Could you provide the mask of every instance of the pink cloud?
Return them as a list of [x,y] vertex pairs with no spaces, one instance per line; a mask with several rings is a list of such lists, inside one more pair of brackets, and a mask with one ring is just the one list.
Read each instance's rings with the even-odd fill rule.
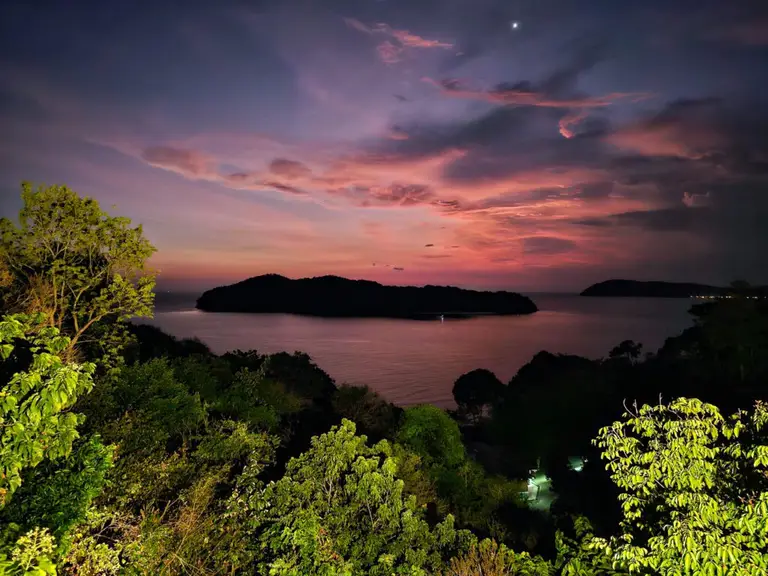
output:
[[269,169],[271,173],[284,178],[293,179],[305,178],[311,176],[311,169],[304,164],[300,162],[283,158],[276,158],[270,162]]
[[395,64],[401,61],[402,47],[398,46],[387,40],[377,45],[376,49],[380,60],[386,64]]
[[709,191],[703,194],[692,194],[684,191],[682,201],[684,205],[690,208],[695,208],[708,206],[711,200]]
[[192,150],[175,148],[167,146],[156,146],[145,149],[142,154],[142,158],[151,165],[174,171],[182,175],[194,177],[202,179],[209,179],[215,172],[215,166],[213,160],[202,153]]
[[557,108],[597,108],[609,106],[619,100],[628,100],[632,102],[637,102],[652,97],[650,93],[635,92],[631,93],[616,92],[598,96],[585,96],[580,98],[560,99],[549,96],[541,92],[520,88],[498,88],[486,91],[463,87],[460,82],[453,80],[436,81],[425,76],[422,80],[435,86],[444,94],[452,97],[479,100],[505,105],[520,106],[531,106]]
[[612,133],[605,138],[607,142],[619,148],[650,156],[668,156],[692,159],[700,159],[708,153],[716,149],[723,143],[723,139],[714,128],[703,123],[673,120],[661,122],[642,122],[624,127]]
[[582,110],[575,113],[570,113],[560,119],[558,124],[560,133],[564,138],[571,139],[575,134],[572,128],[580,123],[588,115]]
[[425,38],[405,30],[388,29],[390,34],[396,38],[403,46],[419,48],[435,48],[452,49],[455,44],[448,42],[444,42]]
[[[353,277],[375,277],[360,268],[373,269],[371,262],[396,261],[406,282],[443,270],[448,254],[455,275],[469,274],[492,267],[523,275],[527,270],[561,266],[580,266],[627,256],[622,253],[622,243],[615,240],[617,232],[594,226],[573,226],[568,223],[580,219],[598,219],[618,213],[654,208],[648,193],[638,194],[617,184],[613,195],[585,201],[578,193],[582,186],[610,182],[614,177],[609,170],[591,167],[555,164],[499,177],[469,181],[446,178],[446,169],[468,155],[465,149],[450,149],[413,158],[400,153],[362,152],[319,145],[293,148],[295,156],[271,155],[273,150],[282,153],[286,148],[266,146],[261,154],[251,158],[246,169],[227,174],[217,172],[218,166],[232,163],[226,156],[167,146],[143,151],[144,161],[194,180],[204,179],[232,189],[251,191],[271,189],[285,194],[286,200],[303,196],[320,202],[337,223],[324,233],[348,240],[339,247],[318,236],[309,252],[317,261],[294,254],[292,262],[253,265],[241,263],[233,256],[205,273],[223,276],[247,266],[250,274],[269,270],[297,276],[330,271]],[[427,259],[420,249],[429,242],[439,246],[460,246]],[[349,213],[349,207],[369,209],[375,223],[362,224]],[[562,118],[560,127],[572,128],[586,108],[578,109]],[[288,237],[276,244],[275,250],[288,250]],[[434,228],[426,231],[416,219],[428,220]],[[383,133],[382,139],[392,139],[393,133]],[[400,139],[399,129],[393,129],[395,139]]]
[[383,22],[371,27],[354,18],[342,18],[349,28],[371,35],[383,35],[389,38],[377,44],[376,51],[381,61],[390,65],[403,61],[405,49],[409,48],[426,49],[436,48],[441,49],[454,49],[454,43],[427,38],[403,29],[394,29]]
[[390,129],[387,135],[388,138],[394,140],[409,140],[409,134],[405,131],[395,126]]

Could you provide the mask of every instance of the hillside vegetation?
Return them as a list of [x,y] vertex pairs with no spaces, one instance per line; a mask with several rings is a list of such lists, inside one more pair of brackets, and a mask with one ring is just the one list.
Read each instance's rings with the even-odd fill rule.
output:
[[[129,324],[129,318],[152,316],[154,276],[146,261],[154,250],[139,228],[62,186],[23,187],[20,220],[0,222],[0,361],[0,576],[225,575],[337,576],[768,575],[768,407],[763,403],[768,372],[768,318],[763,301],[738,297],[693,308],[695,325],[647,356],[638,343],[621,342],[600,361],[540,352],[507,384],[482,368],[458,378],[453,392],[459,408],[450,413],[429,405],[397,408],[367,388],[337,384],[302,352],[267,355],[242,350],[215,356],[198,340],[178,340],[149,326]],[[526,483],[532,467],[548,477],[557,498],[547,510],[528,503]]]

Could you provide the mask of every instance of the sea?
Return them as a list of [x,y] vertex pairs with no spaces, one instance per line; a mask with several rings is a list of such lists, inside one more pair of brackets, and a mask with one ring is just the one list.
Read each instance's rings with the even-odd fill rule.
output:
[[421,320],[322,318],[283,314],[253,314],[207,313],[194,309],[195,295],[158,295],[154,319],[141,319],[179,338],[197,337],[216,353],[237,349],[268,353],[301,351],[306,353],[339,384],[367,385],[388,400],[402,406],[429,403],[448,408],[454,406],[451,392],[454,382],[460,375],[477,368],[490,369],[505,383],[540,350],[598,358],[607,356],[612,347],[625,339],[642,343],[644,351],[656,351],[668,337],[676,335],[693,323],[688,311],[695,301],[686,299],[629,298],[593,298],[567,294],[527,294],[539,306],[539,313],[523,316],[486,316],[467,319],[425,321]]

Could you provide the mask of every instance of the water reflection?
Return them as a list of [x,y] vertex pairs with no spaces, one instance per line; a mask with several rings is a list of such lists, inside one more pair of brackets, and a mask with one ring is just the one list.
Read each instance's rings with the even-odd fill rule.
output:
[[674,335],[691,323],[686,312],[692,302],[685,300],[584,298],[573,296],[532,295],[541,311],[533,315],[517,317],[488,317],[430,322],[382,319],[325,319],[286,315],[207,314],[189,309],[159,311],[151,323],[178,337],[197,336],[217,353],[233,349],[255,349],[263,353],[300,350],[306,352],[339,383],[367,384],[393,402],[404,405],[425,402],[446,406],[452,405],[451,388],[457,376],[481,366],[493,371],[506,382],[539,350],[601,357],[622,340],[629,339],[642,342],[646,350],[656,350],[668,336]]

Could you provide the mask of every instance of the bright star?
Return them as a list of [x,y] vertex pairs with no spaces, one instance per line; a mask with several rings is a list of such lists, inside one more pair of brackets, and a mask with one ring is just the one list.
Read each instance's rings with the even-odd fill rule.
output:
[[512,22],[511,23],[511,28],[514,30],[519,28],[519,23],[518,21],[514,21]]

